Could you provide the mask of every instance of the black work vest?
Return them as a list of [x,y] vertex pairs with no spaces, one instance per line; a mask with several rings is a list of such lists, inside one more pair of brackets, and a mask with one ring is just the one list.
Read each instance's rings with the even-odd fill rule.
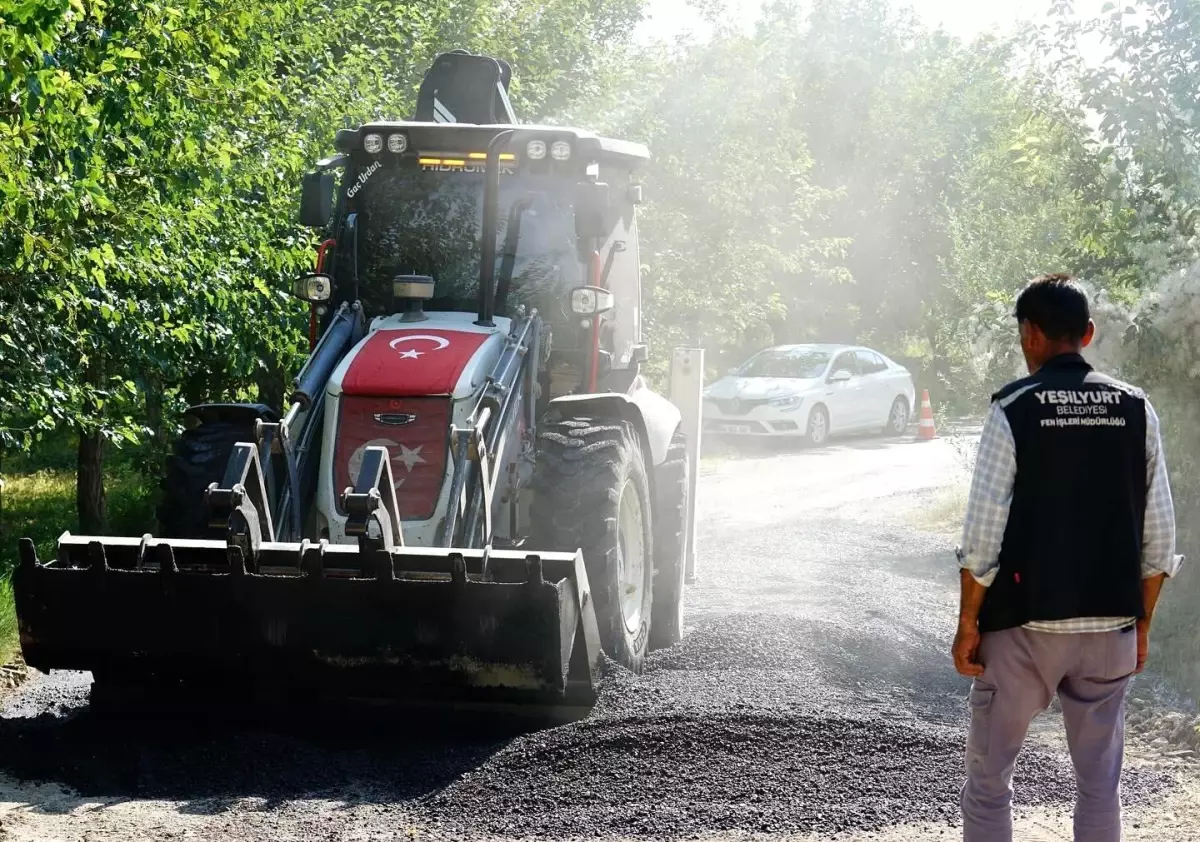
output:
[[1077,353],[1053,357],[1036,374],[1010,384],[992,396],[1004,411],[1014,436],[1017,469],[1011,506],[1001,548],[998,573],[986,596],[979,616],[982,632],[1018,626],[1030,621],[1049,621],[1088,617],[1142,617],[1144,612],[1141,585],[1141,555],[1147,486],[1145,395],[1140,390],[1097,372]]

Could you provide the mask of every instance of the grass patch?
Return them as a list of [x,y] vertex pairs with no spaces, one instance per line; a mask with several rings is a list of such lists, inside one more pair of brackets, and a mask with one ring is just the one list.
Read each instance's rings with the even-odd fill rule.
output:
[[8,577],[2,577],[0,581],[0,664],[10,663],[16,654],[18,649],[16,613],[12,593],[11,584]]
[[[75,475],[73,470],[54,468],[19,474],[6,474],[0,525],[0,664],[10,662],[17,649],[17,625],[9,576],[18,559],[17,547],[20,537],[34,539],[40,558],[52,558],[58,537],[65,531],[78,532],[75,504]],[[106,475],[106,495],[109,523],[106,533],[113,535],[140,535],[153,529],[155,490],[141,475],[129,467],[119,465]]]
[[961,531],[968,501],[969,486],[963,484],[940,490],[928,506],[922,506],[918,513],[913,515],[914,526],[930,532],[943,533],[956,533]]
[[[4,492],[0,550],[0,577],[11,570],[17,561],[17,543],[20,538],[33,538],[41,558],[52,557],[58,537],[65,531],[78,531],[75,503],[75,475],[72,470],[48,469],[26,474],[7,475]],[[112,535],[140,535],[153,528],[155,493],[151,485],[138,473],[131,468],[119,465],[106,475],[105,485],[109,524],[106,533]]]

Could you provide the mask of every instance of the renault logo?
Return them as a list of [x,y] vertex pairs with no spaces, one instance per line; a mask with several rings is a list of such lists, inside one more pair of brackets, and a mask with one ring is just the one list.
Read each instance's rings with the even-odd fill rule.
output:
[[737,398],[733,398],[730,405],[732,412],[737,413],[741,408],[741,401]]
[[374,420],[381,425],[390,426],[401,426],[409,424],[417,420],[417,416],[406,413],[378,413],[373,415]]

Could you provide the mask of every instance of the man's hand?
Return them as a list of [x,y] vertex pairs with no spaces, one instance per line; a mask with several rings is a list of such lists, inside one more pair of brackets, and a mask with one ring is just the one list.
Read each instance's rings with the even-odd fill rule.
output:
[[1145,620],[1139,620],[1136,625],[1137,645],[1137,658],[1135,674],[1142,673],[1148,657],[1149,637],[1149,622]]
[[984,668],[978,659],[978,652],[980,641],[980,634],[976,624],[960,624],[957,631],[952,648],[952,654],[957,672],[966,677],[980,677],[984,672]]

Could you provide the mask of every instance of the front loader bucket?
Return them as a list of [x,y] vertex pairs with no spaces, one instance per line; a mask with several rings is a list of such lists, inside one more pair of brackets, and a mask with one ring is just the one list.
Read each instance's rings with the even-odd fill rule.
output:
[[287,704],[349,699],[454,707],[507,705],[547,707],[555,718],[572,718],[592,707],[601,653],[582,554],[403,548],[362,553],[357,545],[263,543],[250,564],[239,549],[218,541],[80,537],[63,534],[55,561],[41,563],[31,541],[24,540],[14,582],[22,648],[26,662],[39,670],[88,670],[94,674],[93,703],[100,691],[151,688],[194,696],[204,688],[236,686],[239,699],[276,695]]

